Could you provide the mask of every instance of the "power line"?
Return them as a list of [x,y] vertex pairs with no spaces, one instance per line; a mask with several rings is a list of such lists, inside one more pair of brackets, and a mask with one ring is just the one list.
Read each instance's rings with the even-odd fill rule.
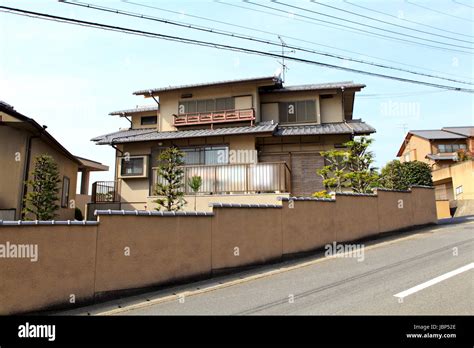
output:
[[[177,14],[210,22],[222,24],[228,26],[244,29],[274,36],[275,35],[300,42],[329,48],[340,51],[361,55],[370,58],[415,68],[427,71],[435,72],[441,74],[461,78],[474,80],[474,78],[466,77],[437,70],[387,59],[375,56],[368,55],[364,53],[354,51],[323,44],[318,42],[303,39],[287,35],[280,34],[263,30],[258,28],[245,26],[227,22],[216,19],[194,15],[171,10],[149,5],[142,4],[126,0],[121,0],[122,2],[141,7],[153,9],[169,13]],[[231,4],[225,4],[227,5],[247,9],[253,11],[258,11],[258,10]],[[268,14],[286,18],[285,16],[263,11]],[[307,23],[314,24],[312,21]]]
[[[255,37],[244,35],[239,33],[224,31],[218,29],[194,25],[187,23],[169,20],[132,12],[119,10],[114,8],[99,6],[74,0],[72,1],[62,0],[63,3],[87,8],[136,18],[148,20],[181,27],[194,30],[202,31],[213,34],[222,35],[229,37],[247,40],[274,46],[282,46],[282,39],[279,37],[280,42],[277,42]],[[295,46],[289,45],[285,43],[285,47],[291,49],[337,59],[354,62],[386,69],[400,71],[416,75],[449,81],[469,85],[474,85],[474,83],[428,74],[406,69],[404,69],[364,60],[351,58],[305,48],[306,47]]]
[[[399,32],[388,29],[380,28],[376,26],[371,25],[339,17],[301,7],[284,3],[277,0],[273,0],[274,3],[291,8],[296,9],[307,12],[331,18],[345,22],[347,22],[377,30],[383,31],[398,35],[431,42],[444,45],[460,48],[467,49],[474,49],[471,47],[458,45],[456,44],[446,43],[441,41],[433,40]],[[247,1],[251,4],[253,2]]]
[[474,9],[474,6],[473,6],[459,2],[460,1],[453,0],[454,3],[467,7]]
[[[328,26],[321,23],[329,23],[338,26],[351,29],[353,30],[342,29],[337,27],[333,27],[329,26],[334,29],[356,33],[362,35],[382,38],[386,40],[396,41],[419,46],[423,46],[445,51],[457,52],[463,54],[472,55],[472,53],[460,50],[443,47],[435,46],[401,38],[394,37],[377,33],[375,33],[365,30],[323,20],[298,14],[299,17],[311,19],[312,21],[308,21],[297,18],[294,18],[294,20],[314,25],[321,26]],[[248,10],[285,18],[288,18],[288,16],[284,16],[269,12],[237,5],[224,2],[219,0],[214,0],[218,3],[230,6],[243,8]],[[286,11],[272,7],[264,5],[253,3],[247,0],[244,1],[247,3],[256,6],[258,6],[273,10],[278,12],[287,13]]]
[[432,94],[448,92],[449,91],[443,90],[436,90],[434,91],[422,91],[416,92],[394,93],[383,93],[377,94],[379,93],[371,94],[358,94],[358,98],[369,99],[375,99],[396,98],[401,98],[417,96]]
[[342,0],[346,3],[351,5],[362,9],[394,18],[421,26],[427,27],[433,29],[444,32],[457,35],[466,37],[473,38],[472,36],[457,32],[455,32],[445,29],[443,29],[423,23],[396,16],[385,12],[373,9],[357,4],[351,2],[347,0]]
[[[8,13],[64,23],[124,33],[135,35],[161,39],[169,41],[177,42],[200,46],[245,53],[282,59],[282,55],[243,47],[228,45],[176,36],[167,35],[163,34],[111,25],[95,22],[81,20],[42,13],[13,8],[4,6],[0,6],[0,11]],[[368,71],[344,67],[296,57],[286,56],[286,59],[306,64],[315,65],[323,67],[356,73],[403,82],[423,85],[447,90],[470,93],[474,93],[474,89],[470,89],[446,85],[437,84],[418,80],[414,80],[388,75],[381,74]]]
[[457,16],[441,11],[428,7],[414,3],[410,1],[406,0],[407,3],[420,8],[434,12],[440,14],[454,18],[470,22],[474,22],[474,21],[469,19]]
[[361,14],[351,11],[339,8],[338,7],[322,3],[315,0],[309,0],[312,2],[321,6],[322,6],[353,15],[356,16],[386,24],[404,29],[422,33],[429,35],[445,38],[452,40],[473,44],[473,42],[439,34],[434,33],[401,25],[400,25],[382,20]]

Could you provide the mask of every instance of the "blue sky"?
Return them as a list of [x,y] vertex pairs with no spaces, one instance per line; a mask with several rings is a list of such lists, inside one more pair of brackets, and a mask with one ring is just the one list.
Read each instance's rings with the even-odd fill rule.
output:
[[[0,12],[0,99],[12,104],[18,111],[48,126],[48,130],[74,154],[113,166],[114,150],[107,146],[95,146],[89,139],[127,126],[129,122],[107,115],[111,111],[151,104],[148,100],[131,95],[135,90],[172,85],[271,75],[280,67],[276,59],[189,45],[12,15]],[[274,16],[210,1],[134,1],[138,3],[178,12],[172,13],[116,1],[83,0],[86,2],[162,18],[232,31],[277,41],[277,34],[294,37],[315,43],[304,43],[287,38],[285,43],[467,81],[474,82],[472,54],[434,49],[336,29],[316,21],[300,22],[297,13],[327,20],[331,19],[295,10]],[[351,80],[368,86],[356,97],[354,118],[360,118],[376,128],[374,150],[378,167],[394,158],[407,129],[431,129],[446,126],[474,125],[474,99],[472,94],[447,91],[289,61],[285,85]],[[342,1],[325,1],[330,5],[405,26],[474,42],[474,12],[472,1],[459,0],[463,5],[450,1],[414,1],[418,4],[461,18],[456,18],[418,7],[404,1],[371,1],[349,0],[362,6],[465,35],[450,34],[367,11]],[[236,45],[272,52],[275,47],[175,27],[155,22],[112,14],[51,1],[0,1],[0,5],[166,34]],[[470,86],[357,64],[297,51],[292,56],[402,77],[470,88]],[[306,1],[281,1],[286,3],[400,32],[400,28],[371,21]],[[275,33],[266,34],[193,18],[188,15],[202,16]],[[409,31],[402,32],[417,36],[472,47],[474,45]],[[114,179],[112,172],[94,174],[93,181]],[[222,1],[255,9],[265,9],[235,0]],[[262,0],[258,3],[285,10],[289,7]]]

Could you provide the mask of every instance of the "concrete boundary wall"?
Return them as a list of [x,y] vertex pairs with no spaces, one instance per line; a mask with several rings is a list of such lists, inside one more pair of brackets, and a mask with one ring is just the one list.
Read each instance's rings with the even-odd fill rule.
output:
[[[174,283],[191,279],[210,277],[213,272],[279,260],[284,256],[319,249],[333,242],[350,242],[388,232],[436,222],[436,207],[434,189],[414,186],[410,191],[391,191],[378,189],[375,194],[338,194],[332,199],[281,197],[282,204],[238,204],[220,203],[212,204],[212,212],[164,212],[111,210],[97,211],[98,222],[12,222],[0,221],[0,315],[21,313],[59,306],[67,308],[82,303],[89,302],[109,293]],[[12,256],[11,251],[22,246],[37,246],[37,261]]]

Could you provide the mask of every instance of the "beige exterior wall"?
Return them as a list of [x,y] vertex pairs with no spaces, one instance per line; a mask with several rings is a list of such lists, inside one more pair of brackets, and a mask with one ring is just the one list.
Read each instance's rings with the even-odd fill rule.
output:
[[0,126],[0,137],[2,145],[0,157],[0,168],[2,168],[2,173],[0,181],[0,209],[16,209],[16,215],[15,219],[20,219],[20,205],[21,195],[23,184],[23,175],[25,166],[27,139],[26,133],[8,126]]
[[321,117],[321,123],[330,123],[341,122],[344,120],[344,116],[342,106],[342,98],[341,94],[335,94],[332,98],[324,99],[320,99]]
[[279,104],[276,102],[273,102],[269,103],[262,103],[261,106],[261,113],[262,121],[266,122],[270,122],[279,123]]
[[[452,184],[453,195],[453,199],[457,200],[474,199],[474,160],[469,160],[452,165],[452,166],[436,170],[432,172],[434,184],[438,186],[444,184],[448,181]],[[462,187],[462,193],[456,195],[456,188],[460,188],[458,187]]]
[[[0,139],[2,139],[2,152],[0,158],[0,166],[3,168],[10,168],[0,180],[0,209],[16,208],[16,219],[20,219],[20,206],[23,181],[23,174],[25,169],[27,156],[26,150],[28,138],[28,132],[6,126],[0,126]],[[31,142],[31,148],[29,168],[30,174],[34,167],[34,160],[36,156],[43,154],[50,154],[58,165],[61,181],[65,175],[70,178],[69,197],[69,205],[76,195],[76,185],[78,165],[48,144],[37,138],[33,138]],[[68,208],[60,208],[57,213],[57,220],[63,220],[74,219],[74,209]],[[59,197],[61,197],[62,191],[62,181],[59,185],[60,188]]]
[[[159,117],[159,112],[151,112],[147,112],[137,113],[132,116],[131,115],[132,124],[132,128],[135,129],[144,129],[148,128],[153,129],[158,129]],[[141,117],[145,117],[143,116],[157,116],[157,124],[155,125],[141,125]]]
[[415,161],[415,160],[424,162],[429,164],[433,164],[434,162],[430,160],[425,158],[428,154],[432,153],[432,148],[429,140],[413,135],[410,139],[405,148],[402,154],[399,158],[401,162],[406,162],[405,156],[408,154],[409,156],[409,161]]
[[440,219],[451,218],[450,209],[449,200],[437,200],[436,203],[437,220],[438,219]]
[[92,299],[94,295],[95,261],[96,251],[97,226],[57,226],[0,226],[0,244],[4,245],[8,242],[12,245],[24,244],[31,245],[37,245],[38,257],[37,262],[32,262],[28,259],[22,258],[0,258],[0,315],[5,315],[43,309],[54,305],[71,306],[71,295],[75,298],[76,305]]
[[[202,216],[168,216],[100,215],[98,226],[10,226],[0,225],[0,244],[38,244],[38,262],[32,262],[28,259],[10,258],[0,258],[0,315],[19,313],[41,309],[54,305],[70,306],[71,295],[75,296],[76,304],[105,293],[169,283],[188,278],[209,277],[212,271],[257,264],[279,259],[284,255],[320,248],[331,242],[348,242],[375,235],[389,228],[399,229],[407,226],[407,220],[416,225],[436,222],[436,209],[433,189],[413,188],[411,193],[385,192],[373,197],[336,195],[336,202],[310,201],[294,201],[292,209],[286,201],[282,207],[213,208],[214,215]],[[411,201],[411,209],[394,210],[400,198]]]

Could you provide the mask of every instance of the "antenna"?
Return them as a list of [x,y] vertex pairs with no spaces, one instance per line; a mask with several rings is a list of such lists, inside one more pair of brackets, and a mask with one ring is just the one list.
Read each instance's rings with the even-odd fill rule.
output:
[[287,45],[280,35],[278,35],[278,39],[280,40],[281,44],[281,51],[269,51],[272,52],[276,52],[281,53],[282,60],[277,62],[281,65],[282,69],[281,70],[282,78],[282,82],[286,81],[285,80],[285,74],[288,69],[289,71],[289,69],[285,62],[285,54],[290,53],[295,53],[295,50],[286,50],[284,49],[288,46]]

